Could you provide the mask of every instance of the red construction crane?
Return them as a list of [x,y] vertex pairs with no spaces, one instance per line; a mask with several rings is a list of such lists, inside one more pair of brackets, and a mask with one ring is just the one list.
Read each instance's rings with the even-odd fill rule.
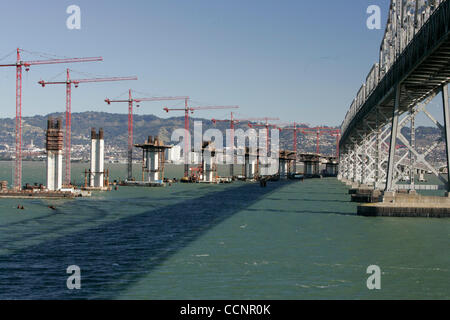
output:
[[2,64],[0,67],[16,67],[16,113],[15,136],[15,151],[14,180],[13,185],[15,190],[21,190],[22,186],[22,67],[25,67],[25,71],[29,71],[30,67],[33,65],[56,64],[84,62],[103,61],[103,57],[75,58],[55,59],[31,61],[22,61],[20,53],[25,50],[17,48],[17,59],[15,64]]
[[[132,98],[132,91],[130,88],[129,93],[129,98],[126,100],[115,100],[105,99],[105,102],[109,105],[112,103],[128,103],[128,163],[127,161],[128,169],[128,180],[132,180],[132,163],[133,141],[133,104],[142,102],[147,101],[167,101],[184,100],[186,105],[189,97],[185,96],[165,97],[136,98]],[[136,106],[139,107],[139,105]]]
[[341,136],[341,132],[340,129],[337,129],[333,131],[332,130],[331,135],[336,137],[336,158],[339,159],[339,141]]
[[230,174],[232,178],[234,175],[234,166],[236,158],[235,159],[234,152],[235,147],[234,142],[234,125],[240,121],[238,120],[233,118],[233,112],[231,112],[231,115],[229,120],[218,120],[213,118],[211,121],[215,124],[218,122],[229,122],[230,124],[230,139],[231,147],[233,158],[233,162],[230,166]]
[[211,121],[215,124],[218,122],[229,122],[230,124],[230,141],[232,145],[231,146],[233,150],[233,154],[234,152],[234,132],[235,124],[243,120],[235,119],[233,116],[233,112],[231,112],[231,114],[230,119],[222,120],[214,119],[214,117]]
[[65,175],[64,182],[65,186],[71,186],[71,94],[72,84],[77,88],[80,83],[103,82],[121,81],[132,80],[137,80],[137,76],[127,77],[114,77],[102,78],[80,79],[70,79],[70,69],[66,69],[66,81],[44,81],[42,80],[38,82],[43,88],[47,85],[60,84],[66,84],[66,120],[65,124],[66,128],[65,139]]
[[320,141],[320,136],[324,134],[325,133],[330,133],[334,131],[335,131],[335,129],[326,127],[316,127],[314,128],[301,128],[301,132],[304,134],[315,134],[316,136],[316,154],[320,154],[320,145],[319,147]]
[[279,127],[279,128],[280,133],[282,131],[289,130],[293,131],[293,150],[295,154],[296,160],[297,158],[297,133],[300,129],[301,128],[297,127],[297,123],[295,122],[294,122],[292,127],[287,126],[283,127]]
[[189,152],[188,153],[189,146],[187,134],[189,133],[189,112],[194,113],[194,111],[199,110],[206,110],[229,109],[237,109],[240,107],[238,106],[210,106],[192,107],[188,107],[187,100],[186,100],[184,108],[169,108],[165,107],[164,109],[166,112],[173,111],[184,111],[185,113],[185,135],[184,139],[185,145],[184,159],[185,157],[184,173],[185,177],[189,177],[189,160],[188,156]]
[[280,119],[278,118],[270,118],[266,117],[264,118],[255,118],[247,120],[249,121],[265,121],[265,123],[263,124],[253,124],[249,122],[248,125],[251,129],[254,126],[262,126],[266,128],[266,152],[269,152],[269,129],[270,127],[277,128],[277,125],[273,124],[269,124],[268,121],[276,121]]

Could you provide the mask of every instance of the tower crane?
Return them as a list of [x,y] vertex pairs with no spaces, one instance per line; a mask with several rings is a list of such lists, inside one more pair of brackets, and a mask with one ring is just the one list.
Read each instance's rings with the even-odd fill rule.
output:
[[25,71],[29,71],[31,66],[36,65],[54,64],[73,63],[86,62],[103,61],[103,57],[74,58],[55,59],[30,61],[22,61],[21,54],[24,50],[17,47],[16,63],[12,64],[1,64],[0,67],[16,67],[16,107],[15,130],[15,152],[14,175],[14,180],[13,185],[15,190],[21,190],[22,186],[22,68],[25,67]]
[[315,134],[316,136],[316,154],[320,154],[320,145],[319,147],[320,141],[320,136],[324,135],[322,134],[328,133],[330,134],[335,131],[335,129],[326,127],[316,127],[314,128],[302,128],[301,131],[304,134]]
[[336,137],[336,158],[339,159],[339,141],[341,136],[341,132],[340,129],[337,129],[333,131],[332,130],[331,135]]
[[284,130],[292,130],[293,134],[293,151],[295,155],[294,170],[295,173],[296,171],[296,164],[298,159],[297,150],[297,133],[302,129],[298,127],[296,122],[294,122],[292,127],[279,127],[280,132]]
[[230,175],[233,179],[234,173],[235,156],[234,152],[235,148],[234,139],[234,132],[235,124],[239,122],[239,120],[233,118],[233,112],[230,112],[231,115],[229,121],[228,119],[224,120],[218,120],[213,118],[211,121],[215,124],[218,122],[229,122],[230,124],[230,139],[232,154],[233,159],[231,164],[230,165]]
[[189,145],[188,141],[189,125],[189,112],[194,114],[194,111],[205,110],[229,109],[238,109],[240,106],[206,106],[192,107],[188,107],[187,101],[186,99],[184,108],[170,108],[166,107],[162,109],[167,112],[174,111],[185,111],[185,138],[184,136],[185,148],[184,156],[185,160],[184,171],[184,176],[187,177],[189,176],[189,160],[188,156],[189,152],[188,151]]
[[268,154],[269,150],[269,128],[271,127],[276,128],[278,127],[274,124],[269,124],[268,120],[269,121],[276,121],[280,119],[278,118],[270,118],[266,117],[264,118],[257,118],[249,119],[249,121],[265,121],[265,123],[263,124],[253,124],[249,122],[248,125],[251,128],[255,126],[261,126],[266,128],[266,151]]
[[112,103],[128,103],[128,143],[127,166],[128,180],[132,180],[132,163],[133,141],[133,106],[135,102],[139,108],[139,102],[154,101],[169,101],[184,100],[186,105],[189,98],[188,96],[179,96],[161,97],[139,98],[132,98],[132,91],[130,88],[129,93],[129,98],[126,100],[113,100],[106,98],[105,101],[109,106]]
[[133,80],[137,80],[137,76],[127,77],[114,77],[102,78],[80,79],[70,79],[70,69],[66,69],[66,81],[46,81],[42,80],[38,82],[43,88],[47,85],[66,84],[66,119],[65,124],[66,128],[65,137],[65,174],[64,183],[67,187],[71,185],[71,97],[72,83],[76,89],[80,83],[107,82],[120,81]]
[[[234,134],[235,124],[245,122],[255,121],[259,121],[280,120],[277,118],[255,118],[237,119],[233,117],[233,112],[231,112],[231,115],[230,119],[221,120],[215,119],[211,119],[214,124],[218,122],[229,122],[230,124],[231,139],[233,152],[233,157],[235,160],[234,153]],[[234,168],[232,164],[230,167],[230,172],[232,176],[234,173]],[[248,125],[251,127],[252,125],[253,124]]]

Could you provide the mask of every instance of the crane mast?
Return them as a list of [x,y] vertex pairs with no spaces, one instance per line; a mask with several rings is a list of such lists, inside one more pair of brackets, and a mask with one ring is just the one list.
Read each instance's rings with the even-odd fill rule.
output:
[[105,101],[109,106],[112,103],[128,103],[128,138],[127,161],[127,170],[128,180],[133,180],[132,169],[133,143],[133,107],[134,103],[146,102],[151,101],[167,101],[184,100],[187,106],[187,101],[189,100],[189,96],[179,96],[161,97],[139,98],[132,98],[132,89],[129,89],[128,96],[128,100],[113,100],[106,98]]
[[185,162],[184,167],[184,176],[187,177],[189,176],[189,144],[190,144],[188,140],[189,136],[189,112],[193,113],[194,111],[199,110],[207,110],[230,109],[238,109],[240,106],[206,106],[192,107],[188,107],[187,101],[186,99],[184,108],[170,108],[166,107],[162,109],[167,112],[174,111],[184,111],[185,115],[185,135],[184,139],[185,147],[184,158]]
[[13,186],[15,190],[22,190],[22,68],[25,67],[25,71],[29,71],[30,67],[33,65],[56,64],[70,63],[89,62],[102,61],[103,57],[75,58],[56,59],[29,61],[22,61],[20,52],[24,50],[17,48],[16,63],[12,64],[1,64],[0,67],[16,67],[16,107],[15,130],[15,154]]
[[70,69],[66,69],[66,81],[46,81],[42,80],[38,82],[42,87],[49,85],[66,84],[66,105],[65,134],[64,145],[65,149],[64,153],[65,157],[65,166],[64,185],[68,187],[71,185],[71,95],[72,85],[74,85],[76,89],[80,83],[108,82],[117,81],[133,80],[137,80],[137,76],[127,77],[116,77],[102,78],[80,79],[70,79]]

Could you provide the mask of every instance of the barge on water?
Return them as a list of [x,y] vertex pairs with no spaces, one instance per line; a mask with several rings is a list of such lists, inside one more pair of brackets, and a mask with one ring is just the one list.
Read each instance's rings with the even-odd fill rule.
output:
[[26,199],[72,199],[80,197],[85,197],[92,196],[90,192],[80,190],[70,191],[52,191],[30,190],[25,190],[19,191],[10,190],[6,191],[0,191],[0,198]]

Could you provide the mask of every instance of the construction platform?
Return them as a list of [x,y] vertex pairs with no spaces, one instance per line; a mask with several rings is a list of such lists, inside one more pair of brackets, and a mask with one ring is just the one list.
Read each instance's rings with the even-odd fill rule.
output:
[[91,196],[91,192],[85,191],[77,190],[77,192],[65,191],[41,191],[25,190],[23,191],[4,191],[0,192],[0,198],[26,199],[71,199],[79,197],[86,197]]
[[109,186],[99,187],[93,187],[85,186],[81,188],[81,190],[86,191],[99,191],[103,192],[107,191],[111,191],[113,189]]
[[416,217],[439,218],[450,218],[450,197],[428,196],[424,196],[413,193],[408,194],[400,193],[385,193],[382,202],[361,204],[357,208],[357,214],[361,216],[375,216],[398,217]]
[[348,192],[351,196],[351,200],[352,202],[363,203],[376,203],[382,201],[381,197],[382,193],[380,190],[376,190],[372,187],[362,185],[362,186],[355,188],[351,188]]
[[137,181],[124,181],[117,184],[120,186],[125,186],[144,187],[164,187],[167,185],[163,182],[159,182]]

